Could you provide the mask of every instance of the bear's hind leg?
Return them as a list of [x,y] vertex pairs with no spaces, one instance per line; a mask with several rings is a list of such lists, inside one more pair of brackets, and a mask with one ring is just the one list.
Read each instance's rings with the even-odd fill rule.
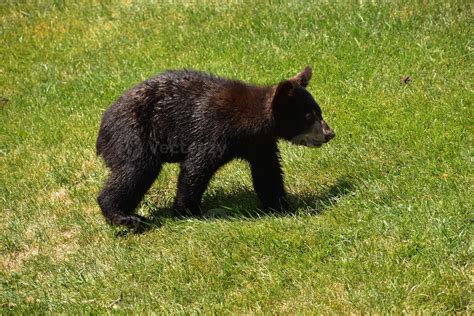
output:
[[112,170],[108,179],[97,200],[104,216],[109,223],[115,225],[122,225],[132,230],[137,231],[141,229],[146,219],[138,215],[131,215],[156,178],[161,168],[161,164],[156,166],[140,169],[135,166],[125,166],[117,170]]

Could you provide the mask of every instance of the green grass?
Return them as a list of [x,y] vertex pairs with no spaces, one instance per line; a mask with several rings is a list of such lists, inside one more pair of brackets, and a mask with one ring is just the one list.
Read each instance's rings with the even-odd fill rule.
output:
[[[458,312],[473,313],[473,180],[472,176],[473,90],[473,7],[470,1],[314,2],[247,1],[215,2],[100,1],[4,1],[0,6],[0,102],[0,313],[86,312],[233,313],[311,313]],[[248,169],[244,162],[232,162],[217,173],[204,197],[204,208],[226,207],[230,220],[177,220],[158,216],[162,226],[141,235],[123,235],[105,224],[95,199],[108,172],[93,150],[102,112],[127,88],[162,70],[189,67],[260,84],[270,84],[294,75],[308,63],[315,68],[309,89],[322,106],[326,119],[338,137],[318,151],[280,143],[287,189],[293,204],[293,215],[273,216],[259,212]],[[145,215],[166,213],[174,197],[178,166],[167,165],[139,209]],[[406,85],[399,81],[404,75],[414,79]]]

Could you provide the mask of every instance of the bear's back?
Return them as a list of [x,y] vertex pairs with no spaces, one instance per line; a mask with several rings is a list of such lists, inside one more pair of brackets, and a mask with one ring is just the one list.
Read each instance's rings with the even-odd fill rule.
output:
[[176,71],[167,71],[159,74],[145,81],[144,84],[152,87],[155,93],[173,99],[168,101],[172,102],[195,100],[199,98],[205,98],[211,96],[221,89],[224,85],[230,81],[225,79],[216,77],[206,73],[187,70],[180,70]]

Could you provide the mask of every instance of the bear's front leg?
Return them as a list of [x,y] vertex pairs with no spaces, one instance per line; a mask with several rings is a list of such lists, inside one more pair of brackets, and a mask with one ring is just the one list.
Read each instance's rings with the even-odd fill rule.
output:
[[283,180],[283,172],[279,160],[279,153],[276,144],[269,144],[264,146],[260,146],[257,152],[249,159],[252,175],[254,188],[260,200],[265,208],[279,212],[288,208],[288,205]]
[[217,166],[211,158],[205,159],[200,156],[196,155],[196,158],[189,158],[180,165],[180,172],[178,180],[178,186],[177,193],[173,207],[173,212],[175,216],[197,216],[201,215],[200,205],[202,197],[208,185],[210,180],[217,169]]

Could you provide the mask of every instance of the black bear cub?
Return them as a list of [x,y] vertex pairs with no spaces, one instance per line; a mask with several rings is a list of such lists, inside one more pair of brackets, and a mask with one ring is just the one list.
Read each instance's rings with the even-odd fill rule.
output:
[[249,162],[255,190],[264,207],[278,211],[287,207],[277,144],[279,138],[310,147],[319,147],[334,137],[334,133],[323,119],[320,108],[306,88],[313,72],[309,66],[292,78],[271,86],[256,86],[238,81],[229,80],[194,71],[169,71],[159,74],[128,90],[106,110],[103,116],[96,145],[97,153],[102,156],[111,173],[98,198],[98,202],[107,221],[112,224],[125,226],[133,230],[138,230],[146,219],[132,213],[159,173],[164,162],[180,162],[180,167],[177,192],[173,207],[174,214],[180,216],[199,215],[202,196],[210,180],[219,167],[236,158],[240,158]]

